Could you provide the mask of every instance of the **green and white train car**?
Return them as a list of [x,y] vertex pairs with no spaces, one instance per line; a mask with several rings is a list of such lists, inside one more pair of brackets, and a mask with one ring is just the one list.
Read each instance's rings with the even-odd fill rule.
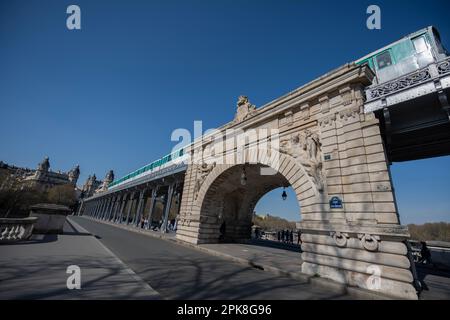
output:
[[449,54],[442,44],[438,30],[434,26],[429,26],[406,36],[401,39],[363,57],[355,62],[357,65],[367,63],[377,77],[374,80],[373,85],[381,84],[425,67],[432,63],[440,61],[448,57]]

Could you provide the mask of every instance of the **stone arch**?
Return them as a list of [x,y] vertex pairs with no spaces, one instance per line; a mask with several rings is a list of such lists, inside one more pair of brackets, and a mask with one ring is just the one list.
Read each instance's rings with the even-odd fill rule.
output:
[[[222,221],[230,221],[232,229],[227,228],[227,232],[230,236],[229,241],[239,241],[250,235],[249,230],[251,226],[251,215],[258,201],[268,192],[276,188],[284,186],[292,186],[300,206],[304,203],[309,205],[320,203],[320,194],[300,163],[290,156],[278,153],[276,157],[265,157],[256,163],[246,164],[245,163],[247,174],[252,175],[256,182],[255,173],[263,167],[273,168],[275,174],[268,176],[260,175],[256,183],[252,183],[250,178],[249,185],[243,186],[236,182],[244,164],[222,165],[216,165],[205,179],[195,197],[191,213],[198,218],[199,225],[197,243],[209,243],[218,242],[220,234],[219,230]],[[231,211],[235,216],[230,218]],[[238,203],[239,207],[231,207]]]

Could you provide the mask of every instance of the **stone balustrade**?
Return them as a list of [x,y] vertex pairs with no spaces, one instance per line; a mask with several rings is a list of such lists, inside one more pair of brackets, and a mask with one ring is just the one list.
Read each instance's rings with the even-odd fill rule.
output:
[[27,239],[31,236],[34,226],[35,222],[37,221],[37,217],[29,217],[25,218],[0,218],[0,242],[13,242]]

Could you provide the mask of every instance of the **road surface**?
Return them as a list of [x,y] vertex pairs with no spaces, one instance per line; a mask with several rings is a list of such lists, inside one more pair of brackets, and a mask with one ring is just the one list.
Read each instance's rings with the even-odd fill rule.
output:
[[327,288],[312,287],[310,284],[243,265],[165,240],[122,229],[81,217],[71,217],[71,219],[93,234],[121,260],[165,299],[345,299],[350,297],[332,291]]

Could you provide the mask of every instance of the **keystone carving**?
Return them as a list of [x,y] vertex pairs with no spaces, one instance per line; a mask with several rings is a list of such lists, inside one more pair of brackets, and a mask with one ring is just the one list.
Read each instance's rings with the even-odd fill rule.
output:
[[281,141],[280,146],[280,152],[289,155],[298,161],[305,169],[307,173],[319,191],[323,191],[324,185],[324,175],[322,169],[321,144],[319,140],[319,136],[315,133],[308,130],[304,131],[294,135],[288,140]]
[[197,168],[197,178],[195,184],[194,193],[195,197],[194,195],[195,200],[196,200],[198,196],[198,192],[199,192],[202,185],[211,171],[212,171],[216,164],[215,162],[211,164],[210,164],[203,162],[202,165]]
[[246,96],[241,95],[238,99],[237,105],[237,109],[235,117],[234,122],[238,123],[243,121],[250,117],[251,116],[256,112],[256,106],[250,103],[248,97]]

